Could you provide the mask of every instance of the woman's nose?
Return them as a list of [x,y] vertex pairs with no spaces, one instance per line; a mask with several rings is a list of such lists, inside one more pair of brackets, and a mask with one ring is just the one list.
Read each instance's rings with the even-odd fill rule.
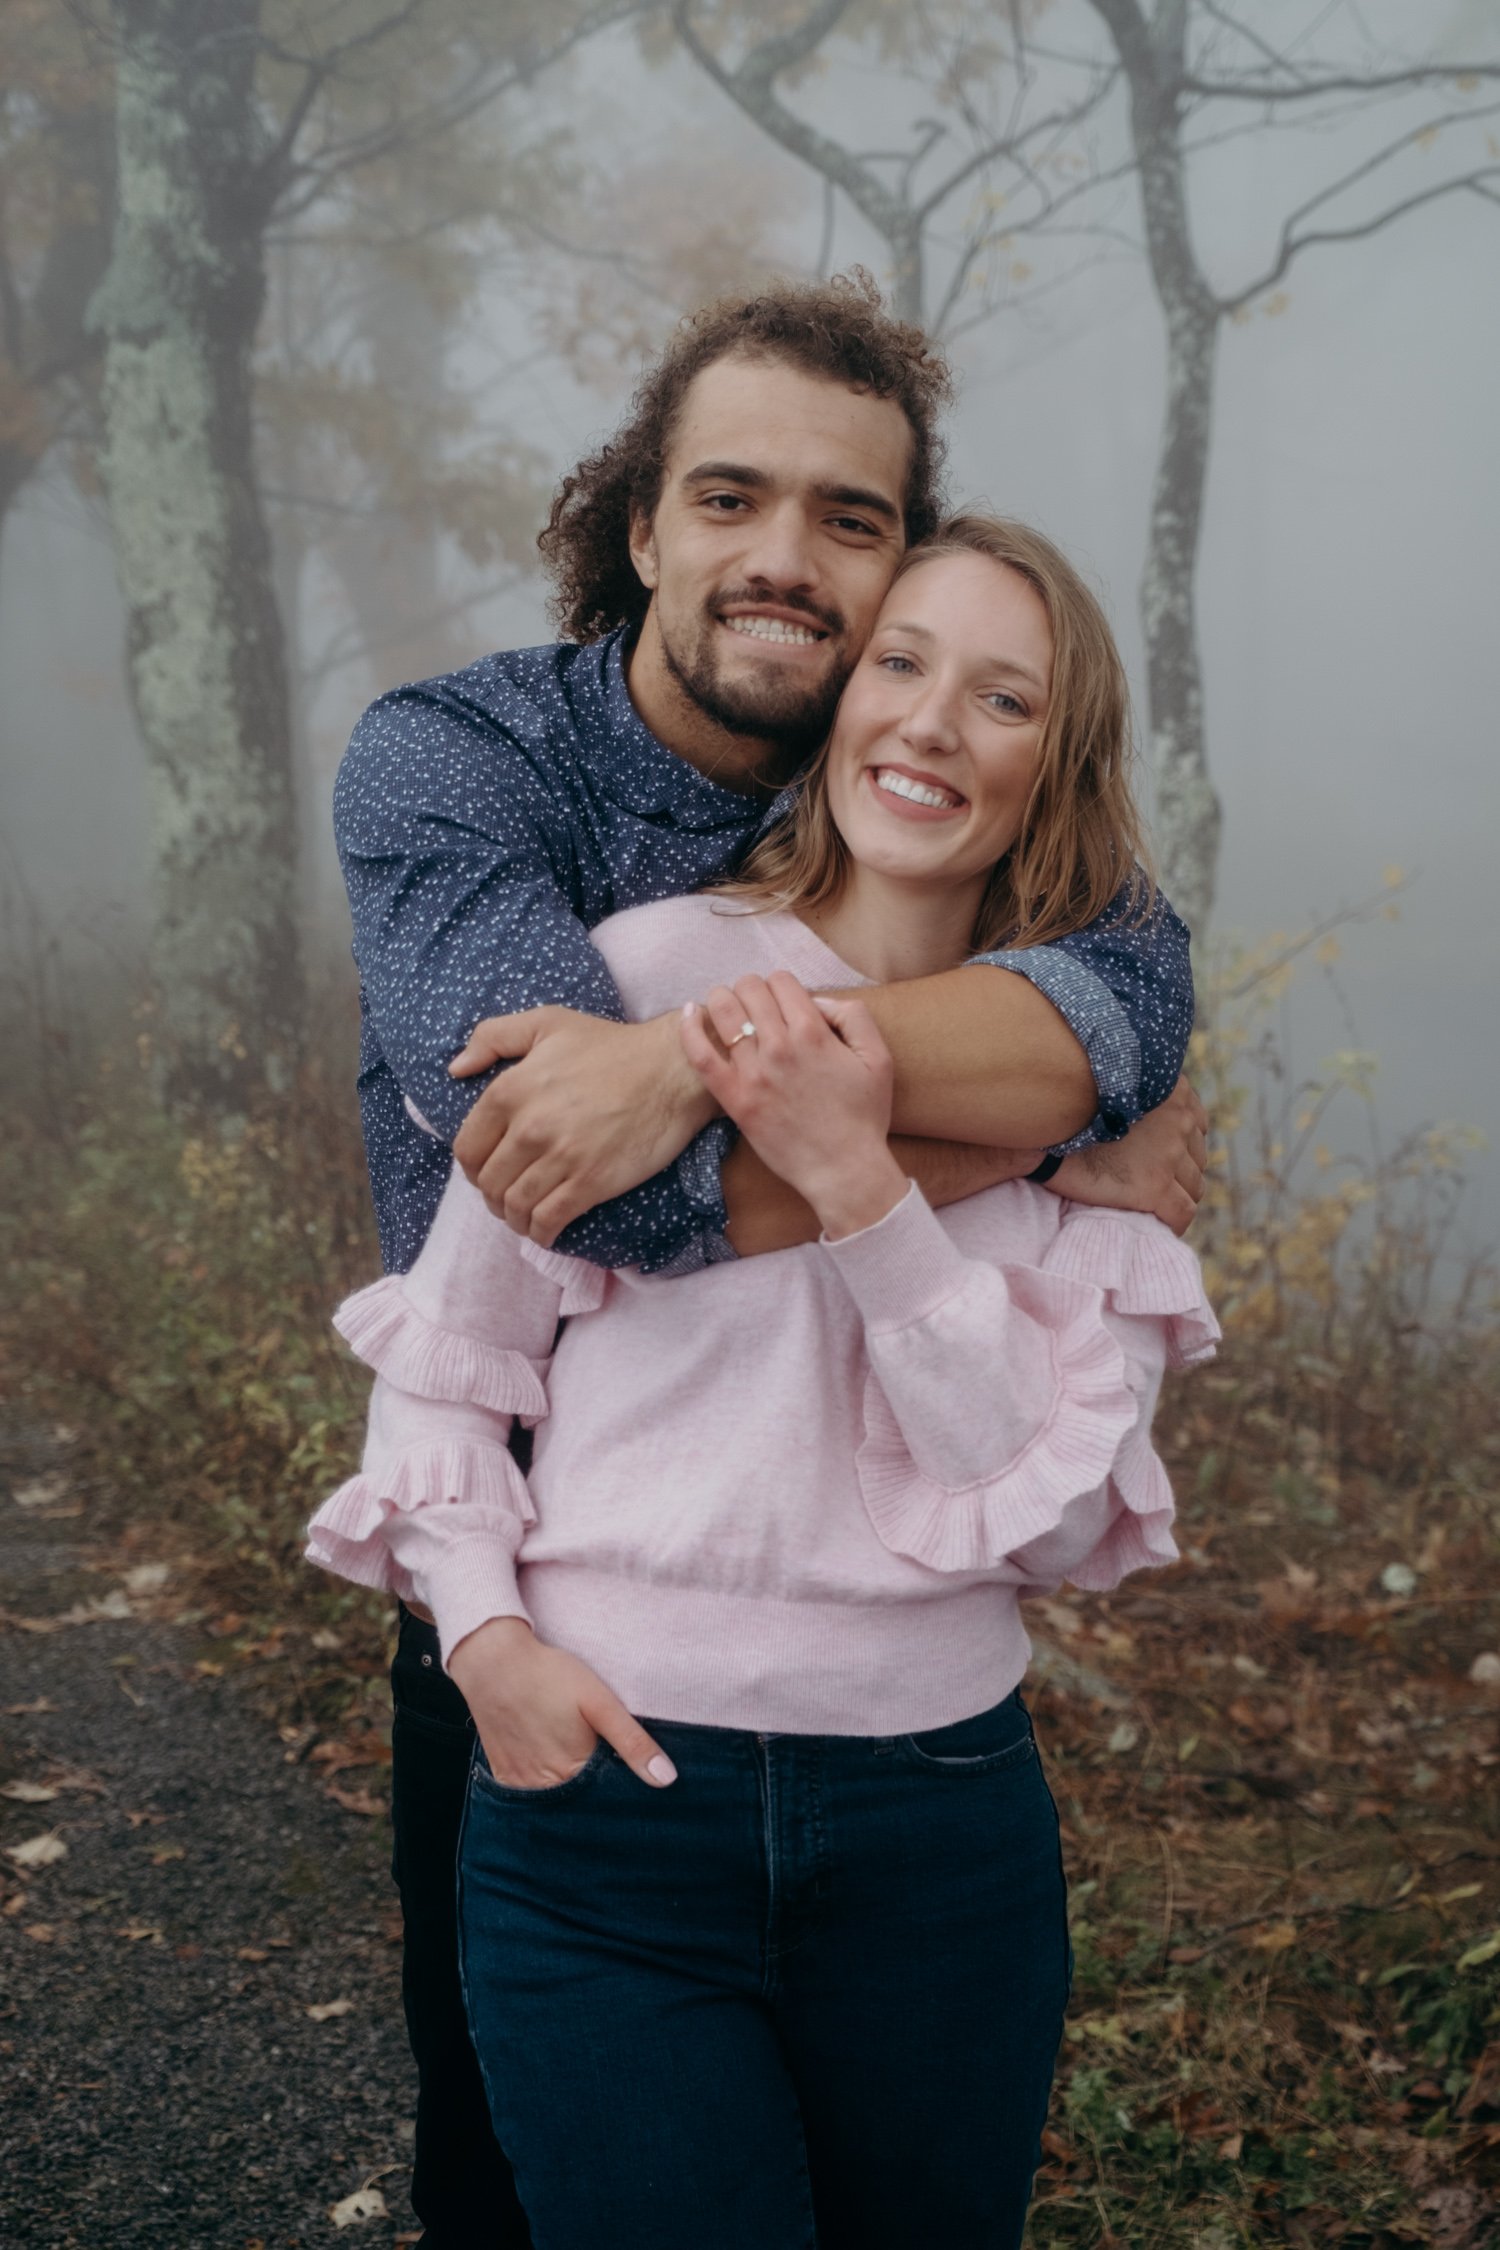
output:
[[900,730],[903,740],[912,748],[932,754],[943,754],[956,750],[958,739],[956,716],[951,698],[935,686],[917,699],[906,712]]

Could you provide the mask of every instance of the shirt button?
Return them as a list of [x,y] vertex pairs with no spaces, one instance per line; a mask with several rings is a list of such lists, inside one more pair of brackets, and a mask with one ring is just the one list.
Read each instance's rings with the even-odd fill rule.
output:
[[424,1653],[421,1658],[421,1662],[424,1668],[431,1668],[433,1660],[430,1653]]

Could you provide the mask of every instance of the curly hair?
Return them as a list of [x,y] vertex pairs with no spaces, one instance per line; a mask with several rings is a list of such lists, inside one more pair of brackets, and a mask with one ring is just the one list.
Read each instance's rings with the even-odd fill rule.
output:
[[764,359],[894,400],[904,412],[914,439],[903,505],[908,546],[928,537],[942,515],[940,479],[944,448],[936,423],[953,395],[950,372],[940,353],[920,329],[889,316],[871,275],[857,268],[825,283],[775,282],[753,297],[731,295],[714,300],[683,321],[634,394],[630,417],[611,439],[563,479],[537,542],[553,584],[552,613],[563,638],[586,642],[643,618],[651,597],[635,573],[628,548],[632,516],[654,514],[677,421],[690,384],[703,369],[734,353]]

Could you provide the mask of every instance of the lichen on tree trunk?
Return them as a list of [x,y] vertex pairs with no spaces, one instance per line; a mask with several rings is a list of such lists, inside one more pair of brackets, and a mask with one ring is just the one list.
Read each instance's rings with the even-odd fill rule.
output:
[[292,742],[284,647],[253,460],[249,361],[264,295],[263,242],[267,212],[252,94],[260,0],[223,0],[209,29],[193,0],[116,0],[119,210],[111,262],[91,314],[104,342],[104,469],[126,615],[131,689],[151,771],[156,900],[153,964],[171,1090],[236,1108],[289,1057],[299,1012]]

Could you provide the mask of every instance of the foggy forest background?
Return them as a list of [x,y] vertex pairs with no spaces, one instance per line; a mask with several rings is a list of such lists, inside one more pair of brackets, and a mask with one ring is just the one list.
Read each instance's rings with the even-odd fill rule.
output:
[[1218,1125],[1214,1177],[1196,1235],[1228,1333],[1220,1368],[1166,1410],[1187,1557],[1170,1584],[1044,1605],[1035,1635],[1074,1881],[1080,1987],[1033,2233],[1036,2243],[1484,2243],[1500,2158],[1500,1847],[1494,1831],[1496,1282],[1484,1248],[1500,1229],[1493,983],[1496,352],[1500,334],[1500,9],[1487,0],[197,0],[7,0],[0,17],[0,977],[9,1271],[0,1365],[25,1413],[192,1577],[216,1648],[302,1743],[321,1741],[354,1819],[380,1808],[346,1771],[384,1759],[380,1604],[303,1579],[296,1532],[354,1447],[361,1394],[325,1334],[326,1309],[375,1262],[353,1104],[355,989],[328,814],[333,772],[359,709],[384,688],[550,635],[534,540],[556,481],[622,413],[642,362],[687,308],[768,274],[872,270],[895,306],[942,338],[960,376],[950,491],[1042,525],[1101,587],[1129,660],[1162,882],[1193,925],[1204,1006],[1192,1066]]

